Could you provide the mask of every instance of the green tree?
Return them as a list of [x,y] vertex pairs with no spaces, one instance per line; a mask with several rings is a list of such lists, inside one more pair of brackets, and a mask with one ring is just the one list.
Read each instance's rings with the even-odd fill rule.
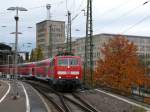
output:
[[34,54],[35,56],[35,51],[36,50],[32,49],[30,57],[30,62],[31,62],[35,61],[35,57]]
[[39,46],[36,50],[36,58],[37,62],[38,60],[42,60],[43,58],[43,53],[41,47]]
[[30,62],[42,60],[43,59],[43,55],[41,47],[37,47],[39,48],[32,49],[30,58]]

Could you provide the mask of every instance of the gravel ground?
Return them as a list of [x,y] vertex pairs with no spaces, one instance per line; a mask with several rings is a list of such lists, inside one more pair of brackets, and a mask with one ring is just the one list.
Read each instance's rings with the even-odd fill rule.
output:
[[95,106],[100,112],[146,112],[143,109],[139,108],[125,102],[121,101],[117,99],[107,95],[103,93],[98,92],[98,91],[91,90],[89,91],[84,91],[79,93],[79,96],[84,99],[88,101],[91,105]]

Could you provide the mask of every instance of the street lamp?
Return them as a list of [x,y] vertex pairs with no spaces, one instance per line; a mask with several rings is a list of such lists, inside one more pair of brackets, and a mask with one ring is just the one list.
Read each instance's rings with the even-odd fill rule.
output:
[[[18,62],[17,57],[18,47],[17,49],[18,45],[18,23],[19,19],[18,14],[19,11],[26,11],[28,10],[22,7],[10,7],[6,10],[9,10],[16,11],[16,16],[14,18],[16,22],[16,26],[15,39],[15,62],[14,60],[15,64],[14,62],[15,68],[15,76],[17,76],[17,64]],[[18,97],[18,93],[17,91],[17,95]],[[16,85],[15,84],[15,86],[16,86]],[[16,99],[16,96],[15,97]]]
[[16,67],[15,71],[15,75],[17,75],[17,55],[18,47],[17,49],[18,45],[18,33],[19,35],[18,28],[18,23],[19,19],[18,14],[19,11],[26,11],[28,10],[22,7],[11,7],[6,10],[9,10],[16,11],[16,16],[14,18],[16,22],[16,32],[14,32],[15,34],[15,38],[16,36],[15,41],[15,61],[14,65],[15,63],[15,69]]

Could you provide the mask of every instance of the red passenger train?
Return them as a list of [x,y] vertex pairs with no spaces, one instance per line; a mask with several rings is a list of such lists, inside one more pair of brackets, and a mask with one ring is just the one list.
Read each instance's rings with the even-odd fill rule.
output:
[[[36,62],[32,62],[28,63],[18,64],[17,70],[20,77],[25,77],[36,78],[45,80],[49,81],[49,83],[53,86],[58,89],[68,88],[71,89],[75,89],[79,87],[80,87],[82,80],[82,70],[81,61],[79,56],[56,56],[53,58],[51,58],[44,60]],[[0,66],[0,72],[4,73],[8,73],[8,71],[12,71],[13,72],[15,71],[13,66],[2,65],[4,66]]]

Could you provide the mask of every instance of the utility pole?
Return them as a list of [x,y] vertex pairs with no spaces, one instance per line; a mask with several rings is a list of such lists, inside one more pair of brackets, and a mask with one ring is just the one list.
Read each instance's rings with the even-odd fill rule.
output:
[[67,48],[66,48],[69,53],[72,53],[72,45],[71,41],[72,43],[71,30],[71,14],[68,10],[68,19],[67,32]]
[[93,83],[93,41],[92,37],[93,33],[92,16],[92,0],[87,0],[87,9],[86,24],[86,31],[85,46],[85,51],[84,66],[84,81],[86,84],[86,78],[88,68],[90,70],[91,86]]

